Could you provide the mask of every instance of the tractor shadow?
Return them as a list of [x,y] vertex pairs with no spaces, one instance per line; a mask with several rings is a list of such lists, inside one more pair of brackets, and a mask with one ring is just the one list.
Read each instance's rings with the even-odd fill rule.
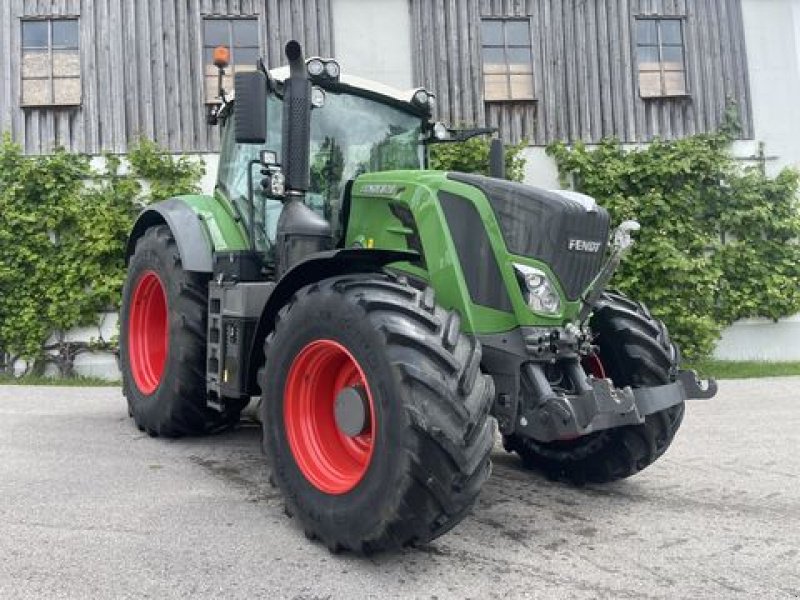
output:
[[[392,562],[400,560],[410,572],[428,571],[422,564],[445,566],[455,560],[468,560],[474,564],[487,560],[486,569],[497,569],[495,555],[502,556],[507,567],[509,556],[534,558],[542,554],[580,553],[608,543],[618,544],[642,535],[629,515],[633,509],[638,513],[663,509],[664,496],[675,490],[659,482],[659,478],[642,476],[601,486],[576,487],[549,480],[542,474],[525,469],[516,455],[506,453],[498,443],[492,454],[492,473],[471,513],[451,532],[432,542],[407,549],[375,555],[365,559],[347,553],[336,558],[352,557],[354,568],[375,569],[393,571]],[[261,425],[246,414],[235,428],[211,436],[159,441],[171,444],[187,461],[242,493],[247,501],[260,506],[278,520],[284,520],[284,504],[280,491],[270,483],[268,463],[261,446]],[[297,531],[298,544],[308,544],[295,519],[286,519],[286,525]]]
[[262,436],[260,424],[249,418],[244,418],[231,429],[205,437],[183,438],[169,441],[181,449],[188,461],[201,468],[214,477],[243,491],[248,502],[264,504],[276,509],[283,506],[280,492],[269,482],[269,471],[266,458],[263,453],[261,440]]
[[[542,553],[585,551],[600,543],[636,535],[635,526],[621,527],[618,516],[627,514],[632,505],[654,501],[659,491],[630,480],[599,486],[575,487],[549,480],[541,474],[525,469],[516,455],[508,454],[498,444],[492,454],[493,470],[471,514],[451,532],[433,542],[402,550],[379,554],[368,558],[365,565],[388,569],[393,561],[401,560],[411,572],[425,570],[423,563],[449,563],[453,560],[492,561],[487,555],[525,554],[532,558]],[[190,462],[245,493],[246,499],[282,516],[283,503],[280,491],[270,484],[267,462],[261,448],[261,425],[246,417],[234,429],[204,438],[186,438],[170,441],[183,451]],[[292,525],[298,531],[298,543],[307,543],[299,527]],[[357,563],[363,559],[345,553]]]

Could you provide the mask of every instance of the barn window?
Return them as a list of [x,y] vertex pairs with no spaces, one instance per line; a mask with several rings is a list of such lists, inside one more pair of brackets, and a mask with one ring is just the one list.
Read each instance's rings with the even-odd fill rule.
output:
[[637,52],[640,95],[644,98],[682,96],[687,94],[687,85],[683,25],[682,19],[672,18],[640,18],[636,20],[637,32]]
[[532,56],[530,25],[529,19],[504,19],[486,18],[481,21],[484,94],[485,101],[513,101],[534,99]]
[[50,19],[22,20],[21,101],[22,106],[75,106],[81,104],[81,87],[78,19]]
[[203,33],[206,103],[219,103],[218,92],[218,69],[214,66],[212,57],[214,48],[221,45],[227,46],[230,50],[231,64],[225,71],[223,82],[223,87],[227,93],[232,92],[235,72],[251,71],[255,69],[260,52],[257,18],[229,18],[207,17],[204,21],[204,28]]

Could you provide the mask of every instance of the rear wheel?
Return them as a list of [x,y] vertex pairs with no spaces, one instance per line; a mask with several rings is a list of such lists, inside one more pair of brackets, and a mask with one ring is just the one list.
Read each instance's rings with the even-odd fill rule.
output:
[[129,265],[127,278],[124,285],[121,311],[120,352],[124,393],[127,397],[130,413],[139,428],[152,435],[175,436],[205,433],[228,426],[238,420],[238,412],[222,414],[206,407],[205,371],[207,293],[208,275],[185,271],[173,236],[165,224],[148,229],[138,241]]
[[494,438],[492,421],[487,417],[494,391],[491,378],[480,373],[480,343],[461,334],[458,316],[434,305],[432,289],[416,290],[401,279],[375,274],[346,276],[314,284],[301,291],[283,311],[266,344],[266,368],[261,409],[265,445],[275,480],[285,495],[288,513],[298,516],[308,537],[319,539],[332,550],[346,549],[365,553],[432,540],[456,525],[469,511],[490,471],[489,457]]
[[[550,478],[577,484],[610,482],[628,477],[642,470],[657,460],[669,447],[683,419],[684,407],[683,402],[666,410],[646,416],[643,424],[599,431],[573,440],[542,443],[515,435],[504,437],[506,450],[518,453],[527,467],[544,472]],[[667,384],[675,379],[680,360],[678,349],[670,340],[666,328],[662,322],[653,318],[645,306],[617,293],[607,292],[602,297],[589,323],[600,352],[584,365],[597,376],[610,377],[617,387],[630,386],[634,388]]]

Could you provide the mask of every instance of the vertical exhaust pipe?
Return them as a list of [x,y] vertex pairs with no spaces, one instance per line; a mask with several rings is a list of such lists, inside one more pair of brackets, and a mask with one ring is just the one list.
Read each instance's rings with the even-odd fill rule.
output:
[[276,276],[281,277],[296,264],[311,255],[328,250],[334,246],[330,223],[304,204],[305,194],[310,188],[310,167],[311,87],[301,46],[297,41],[292,40],[285,46],[285,53],[289,63],[290,74],[283,84],[282,163],[286,189],[286,198],[277,224],[276,237]]
[[301,45],[293,39],[285,45],[285,53],[290,69],[290,77],[285,80],[283,92],[282,155],[283,169],[286,185],[287,195],[302,195],[309,189],[310,181],[309,161],[310,143],[311,97],[311,83],[308,77]]

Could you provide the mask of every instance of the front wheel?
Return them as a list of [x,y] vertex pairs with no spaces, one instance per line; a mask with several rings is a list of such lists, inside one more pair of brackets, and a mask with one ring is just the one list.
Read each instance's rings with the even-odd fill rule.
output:
[[456,525],[469,511],[490,471],[489,457],[495,436],[488,414],[493,395],[492,379],[480,373],[480,343],[460,333],[458,315],[435,306],[431,289],[417,290],[401,279],[375,274],[338,277],[302,289],[281,313],[276,328],[266,342],[266,367],[261,408],[266,452],[272,463],[274,479],[284,493],[288,512],[298,516],[307,535],[320,540],[332,550],[344,549],[365,553],[432,540]]
[[[643,424],[603,430],[573,440],[542,443],[516,435],[504,436],[504,445],[507,450],[518,453],[526,467],[543,472],[551,478],[575,484],[604,483],[626,478],[646,468],[662,456],[672,442],[681,424],[684,413],[684,403],[647,416]],[[599,362],[594,363],[593,367],[611,379],[617,387],[635,387],[664,385],[674,381],[679,366],[680,354],[675,344],[671,342],[664,324],[652,316],[644,305],[617,293],[607,292],[601,298],[590,322],[595,344],[599,347]]]

